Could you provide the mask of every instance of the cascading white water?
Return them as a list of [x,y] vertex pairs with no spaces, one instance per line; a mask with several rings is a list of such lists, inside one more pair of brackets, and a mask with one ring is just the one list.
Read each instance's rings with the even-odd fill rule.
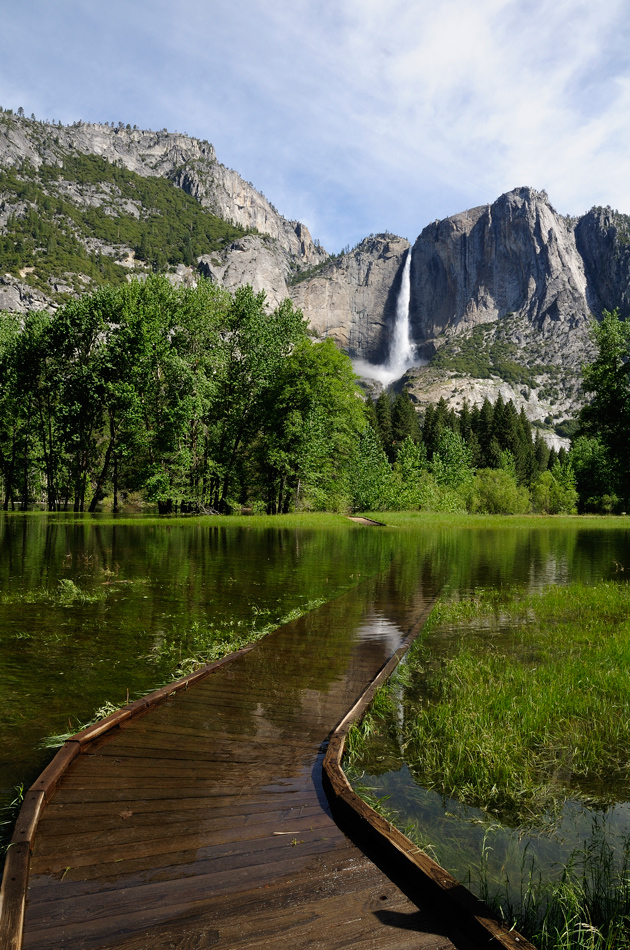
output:
[[410,275],[412,248],[410,247],[407,253],[401,279],[401,284],[396,307],[396,318],[387,362],[379,366],[371,364],[363,360],[355,360],[353,364],[356,373],[362,376],[377,380],[386,385],[403,376],[406,370],[419,362],[415,357],[415,347],[411,341],[410,334],[409,312],[410,300]]
[[400,370],[400,376],[413,363],[414,349],[410,339],[409,311],[410,299],[410,274],[412,249],[409,248],[405,262],[401,281],[401,285],[397,301],[396,314],[396,320],[388,363],[388,368],[391,372]]

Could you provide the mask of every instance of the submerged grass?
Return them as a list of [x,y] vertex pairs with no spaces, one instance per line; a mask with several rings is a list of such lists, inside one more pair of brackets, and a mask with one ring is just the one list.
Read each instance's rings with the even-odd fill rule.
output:
[[90,591],[80,588],[70,579],[60,579],[56,588],[44,588],[7,592],[0,595],[0,604],[4,605],[11,604],[21,604],[46,603],[64,607],[76,604],[90,604],[104,600],[107,596],[107,591],[101,588]]
[[155,650],[153,657],[169,658],[175,662],[175,677],[185,676],[199,668],[243,647],[259,640],[276,629],[319,607],[325,602],[321,597],[310,601],[279,616],[272,617],[271,611],[257,611],[254,623],[234,626],[230,624],[224,626],[215,624],[194,623],[183,638],[178,635],[172,639],[163,641]]
[[541,593],[502,598],[496,593],[478,593],[468,600],[438,606],[428,628],[471,624],[475,620],[492,620],[496,627],[510,623],[510,643],[490,637],[470,647],[463,636],[453,654],[437,659],[422,643],[411,653],[410,669],[424,672],[424,683],[406,705],[402,738],[407,763],[422,784],[516,824],[539,819],[542,812],[553,812],[567,796],[585,795],[604,804],[610,800],[609,786],[630,788],[630,586],[610,583],[590,587],[581,584],[550,588]]
[[[324,603],[324,599],[314,599],[272,620],[269,612],[258,612],[256,624],[241,628],[223,627],[212,624],[194,623],[184,636],[174,634],[172,638],[163,640],[146,659],[150,661],[169,662],[173,671],[173,680],[185,677],[200,668],[262,638],[279,627],[315,609]],[[40,748],[55,749],[60,747],[75,734],[123,707],[130,700],[128,695],[124,703],[104,702],[87,721],[76,723],[69,732],[45,737],[40,744]]]
[[[515,828],[550,831],[568,799],[580,799],[598,807],[630,797],[630,586],[623,582],[548,588],[537,593],[478,590],[463,600],[437,603],[420,640],[406,657],[406,684],[401,693],[395,679],[382,688],[363,722],[353,727],[348,737],[346,764],[360,792],[363,774],[379,774],[384,749],[396,747],[419,785],[483,810],[489,818]],[[473,874],[475,887],[500,916],[544,950],[625,950],[630,947],[630,837],[615,848],[596,827],[590,840],[574,851],[552,880],[543,878],[533,862],[521,868],[517,897],[511,880],[498,889],[482,856]],[[428,845],[419,823],[399,818],[388,803],[378,798],[369,802],[439,861],[441,847]]]
[[581,848],[575,849],[555,880],[544,880],[532,864],[522,868],[520,894],[515,901],[507,882],[501,890],[489,886],[484,876],[483,857],[481,871],[481,896],[498,916],[529,939],[541,950],[627,950],[630,946],[630,841],[627,837],[616,853],[599,826],[595,828],[591,840]]

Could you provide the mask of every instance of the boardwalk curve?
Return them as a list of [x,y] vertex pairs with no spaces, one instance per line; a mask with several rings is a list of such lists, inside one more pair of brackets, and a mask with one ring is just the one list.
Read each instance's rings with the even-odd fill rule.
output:
[[348,709],[367,699],[366,691],[421,625],[433,593],[419,591],[410,603],[392,610],[387,583],[374,580],[274,632],[258,644],[140,700],[72,738],[27,794],[8,856],[2,888],[0,932],[5,950],[93,950],[97,948],[195,950],[210,948],[357,948],[363,950],[472,948],[489,942],[470,933],[465,909],[436,907],[432,894],[415,893],[415,881],[396,881],[396,868],[389,876],[372,861],[373,842],[364,847],[347,837],[334,821],[324,792],[322,767],[327,739],[341,723],[334,741],[338,752]]

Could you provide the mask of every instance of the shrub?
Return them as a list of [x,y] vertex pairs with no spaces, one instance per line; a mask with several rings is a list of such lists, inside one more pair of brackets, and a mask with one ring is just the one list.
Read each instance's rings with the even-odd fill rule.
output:
[[477,472],[468,490],[467,499],[467,507],[469,512],[474,513],[497,514],[520,514],[527,513],[530,509],[530,498],[528,490],[523,487],[519,487],[515,478],[510,472],[500,469],[482,469]]
[[[545,471],[539,475],[532,487],[532,505],[535,512],[545,514],[575,513],[577,509],[578,494],[573,485],[565,484],[550,471]],[[558,466],[554,466],[554,471]]]

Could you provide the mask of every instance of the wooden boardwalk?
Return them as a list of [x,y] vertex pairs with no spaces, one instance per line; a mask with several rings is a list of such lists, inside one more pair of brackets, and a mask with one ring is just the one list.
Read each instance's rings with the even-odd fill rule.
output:
[[270,635],[249,651],[179,694],[126,721],[89,744],[71,763],[41,814],[32,846],[23,936],[23,950],[115,948],[122,950],[204,950],[208,948],[356,948],[360,950],[472,947],[454,919],[435,918],[433,902],[414,902],[335,825],[322,786],[322,758],[326,739],[400,643],[400,627],[408,626],[426,610],[421,593],[392,623],[379,606],[379,590],[369,583]]

